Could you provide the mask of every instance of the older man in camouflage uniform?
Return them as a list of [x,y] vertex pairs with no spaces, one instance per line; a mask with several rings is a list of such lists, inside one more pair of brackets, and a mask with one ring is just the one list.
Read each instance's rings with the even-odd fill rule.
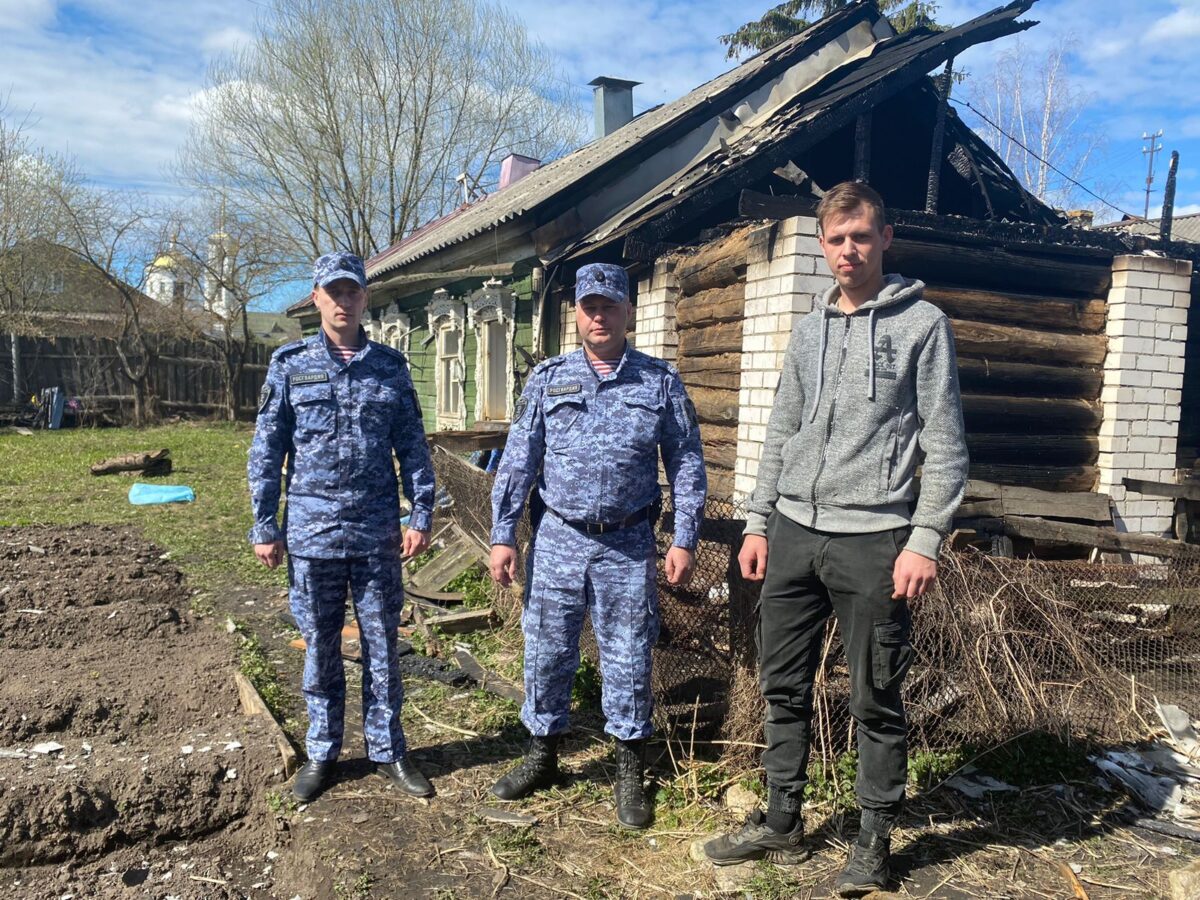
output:
[[[420,553],[428,544],[434,494],[433,471],[416,396],[403,354],[367,339],[360,323],[368,300],[362,259],[348,253],[331,253],[315,261],[313,299],[322,319],[316,335],[281,346],[273,356],[261,396],[248,470],[255,524],[248,536],[260,561],[274,569],[288,552],[291,609],[307,645],[303,686],[310,723],[307,738],[308,761],[298,774],[292,791],[302,802],[314,799],[330,781],[343,739],[345,681],[340,649],[347,588],[353,600],[363,651],[363,722],[368,754],[379,772],[410,795],[431,796],[432,785],[408,758],[400,718],[403,690],[398,670],[397,630],[402,604],[401,557]],[[409,527],[401,540],[397,477],[392,454],[400,460],[403,491],[413,506]],[[287,459],[287,503],[282,530],[276,522],[281,490],[280,473]]]
[[491,789],[501,799],[517,799],[557,781],[557,743],[567,726],[572,684],[579,661],[579,638],[585,612],[590,611],[600,656],[606,730],[616,738],[618,822],[629,828],[645,828],[652,815],[643,789],[644,743],[652,732],[651,651],[659,632],[656,586],[657,566],[654,530],[661,499],[658,477],[659,452],[672,487],[675,513],[674,541],[665,559],[666,576],[673,585],[689,581],[706,491],[706,479],[695,411],[674,368],[627,346],[624,331],[631,311],[626,273],[619,265],[595,264],[580,268],[576,282],[576,317],[583,348],[536,366],[519,402],[493,488],[492,575],[500,584],[510,584],[516,573],[515,528],[535,480],[545,515],[535,515],[535,534],[529,560],[524,616],[526,700],[520,717],[532,735],[528,756]]

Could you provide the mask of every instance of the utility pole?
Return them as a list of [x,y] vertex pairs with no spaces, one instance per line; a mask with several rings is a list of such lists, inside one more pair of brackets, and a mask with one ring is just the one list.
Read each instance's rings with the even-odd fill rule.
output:
[[1148,174],[1146,180],[1146,196],[1144,218],[1148,220],[1150,203],[1151,189],[1154,178],[1154,160],[1157,153],[1162,151],[1163,147],[1158,141],[1164,135],[1161,129],[1154,134],[1143,133],[1143,141],[1150,140],[1150,146],[1142,149],[1143,154],[1148,155]]

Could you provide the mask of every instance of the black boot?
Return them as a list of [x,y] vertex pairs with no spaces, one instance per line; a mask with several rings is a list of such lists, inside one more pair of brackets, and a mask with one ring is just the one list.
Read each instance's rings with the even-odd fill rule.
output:
[[308,760],[297,773],[293,786],[293,794],[299,802],[307,803],[319,796],[331,780],[335,770],[335,761]]
[[436,792],[429,780],[416,766],[409,758],[403,758],[391,763],[375,763],[375,772],[394,784],[402,791],[410,795],[423,798],[434,797]]
[[490,790],[500,800],[516,800],[524,798],[537,790],[552,786],[559,780],[560,775],[557,764],[557,751],[559,740],[559,735],[532,736],[527,753],[519,765],[496,782]]
[[860,832],[849,863],[837,879],[836,889],[839,896],[849,898],[861,897],[876,891],[884,891],[889,881],[890,838],[896,819],[896,814],[864,809],[861,814]]
[[631,829],[643,829],[651,823],[652,811],[643,787],[645,740],[625,741],[617,740],[616,745],[617,779],[615,791],[618,824]]

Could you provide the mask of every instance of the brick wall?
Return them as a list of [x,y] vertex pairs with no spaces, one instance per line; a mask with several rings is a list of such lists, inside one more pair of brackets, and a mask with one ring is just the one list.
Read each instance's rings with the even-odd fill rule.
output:
[[677,359],[678,334],[676,327],[675,309],[679,294],[678,283],[673,272],[673,261],[659,260],[648,277],[638,283],[635,340],[637,349],[650,355],[673,362]]
[[1172,527],[1173,500],[1146,496],[1126,491],[1121,481],[1126,477],[1173,483],[1176,479],[1176,460],[1192,263],[1145,256],[1121,256],[1114,259],[1112,284],[1108,299],[1107,333],[1109,337],[1102,393],[1103,416],[1099,440],[1100,491],[1109,493],[1115,501],[1118,528],[1128,531],[1167,535]]
[[753,491],[766,430],[790,333],[797,318],[811,311],[831,282],[817,238],[817,221],[810,217],[794,217],[772,225],[763,226],[754,235],[749,249],[743,334],[740,409],[734,500],[745,500]]

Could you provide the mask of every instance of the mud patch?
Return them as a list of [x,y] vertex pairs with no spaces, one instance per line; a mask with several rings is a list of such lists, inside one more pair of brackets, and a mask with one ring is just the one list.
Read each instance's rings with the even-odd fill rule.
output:
[[[263,878],[262,853],[274,843],[274,825],[263,800],[267,790],[283,783],[278,757],[263,721],[243,716],[232,677],[237,665],[234,646],[211,624],[192,617],[184,578],[159,549],[130,529],[83,526],[71,528],[0,528],[0,700],[0,861],[17,896],[124,896],[145,882],[163,884],[178,870],[183,883],[165,892],[180,896],[247,896],[246,878]],[[197,866],[197,852],[217,875],[186,874],[181,865]],[[198,849],[216,841],[216,851]]]

